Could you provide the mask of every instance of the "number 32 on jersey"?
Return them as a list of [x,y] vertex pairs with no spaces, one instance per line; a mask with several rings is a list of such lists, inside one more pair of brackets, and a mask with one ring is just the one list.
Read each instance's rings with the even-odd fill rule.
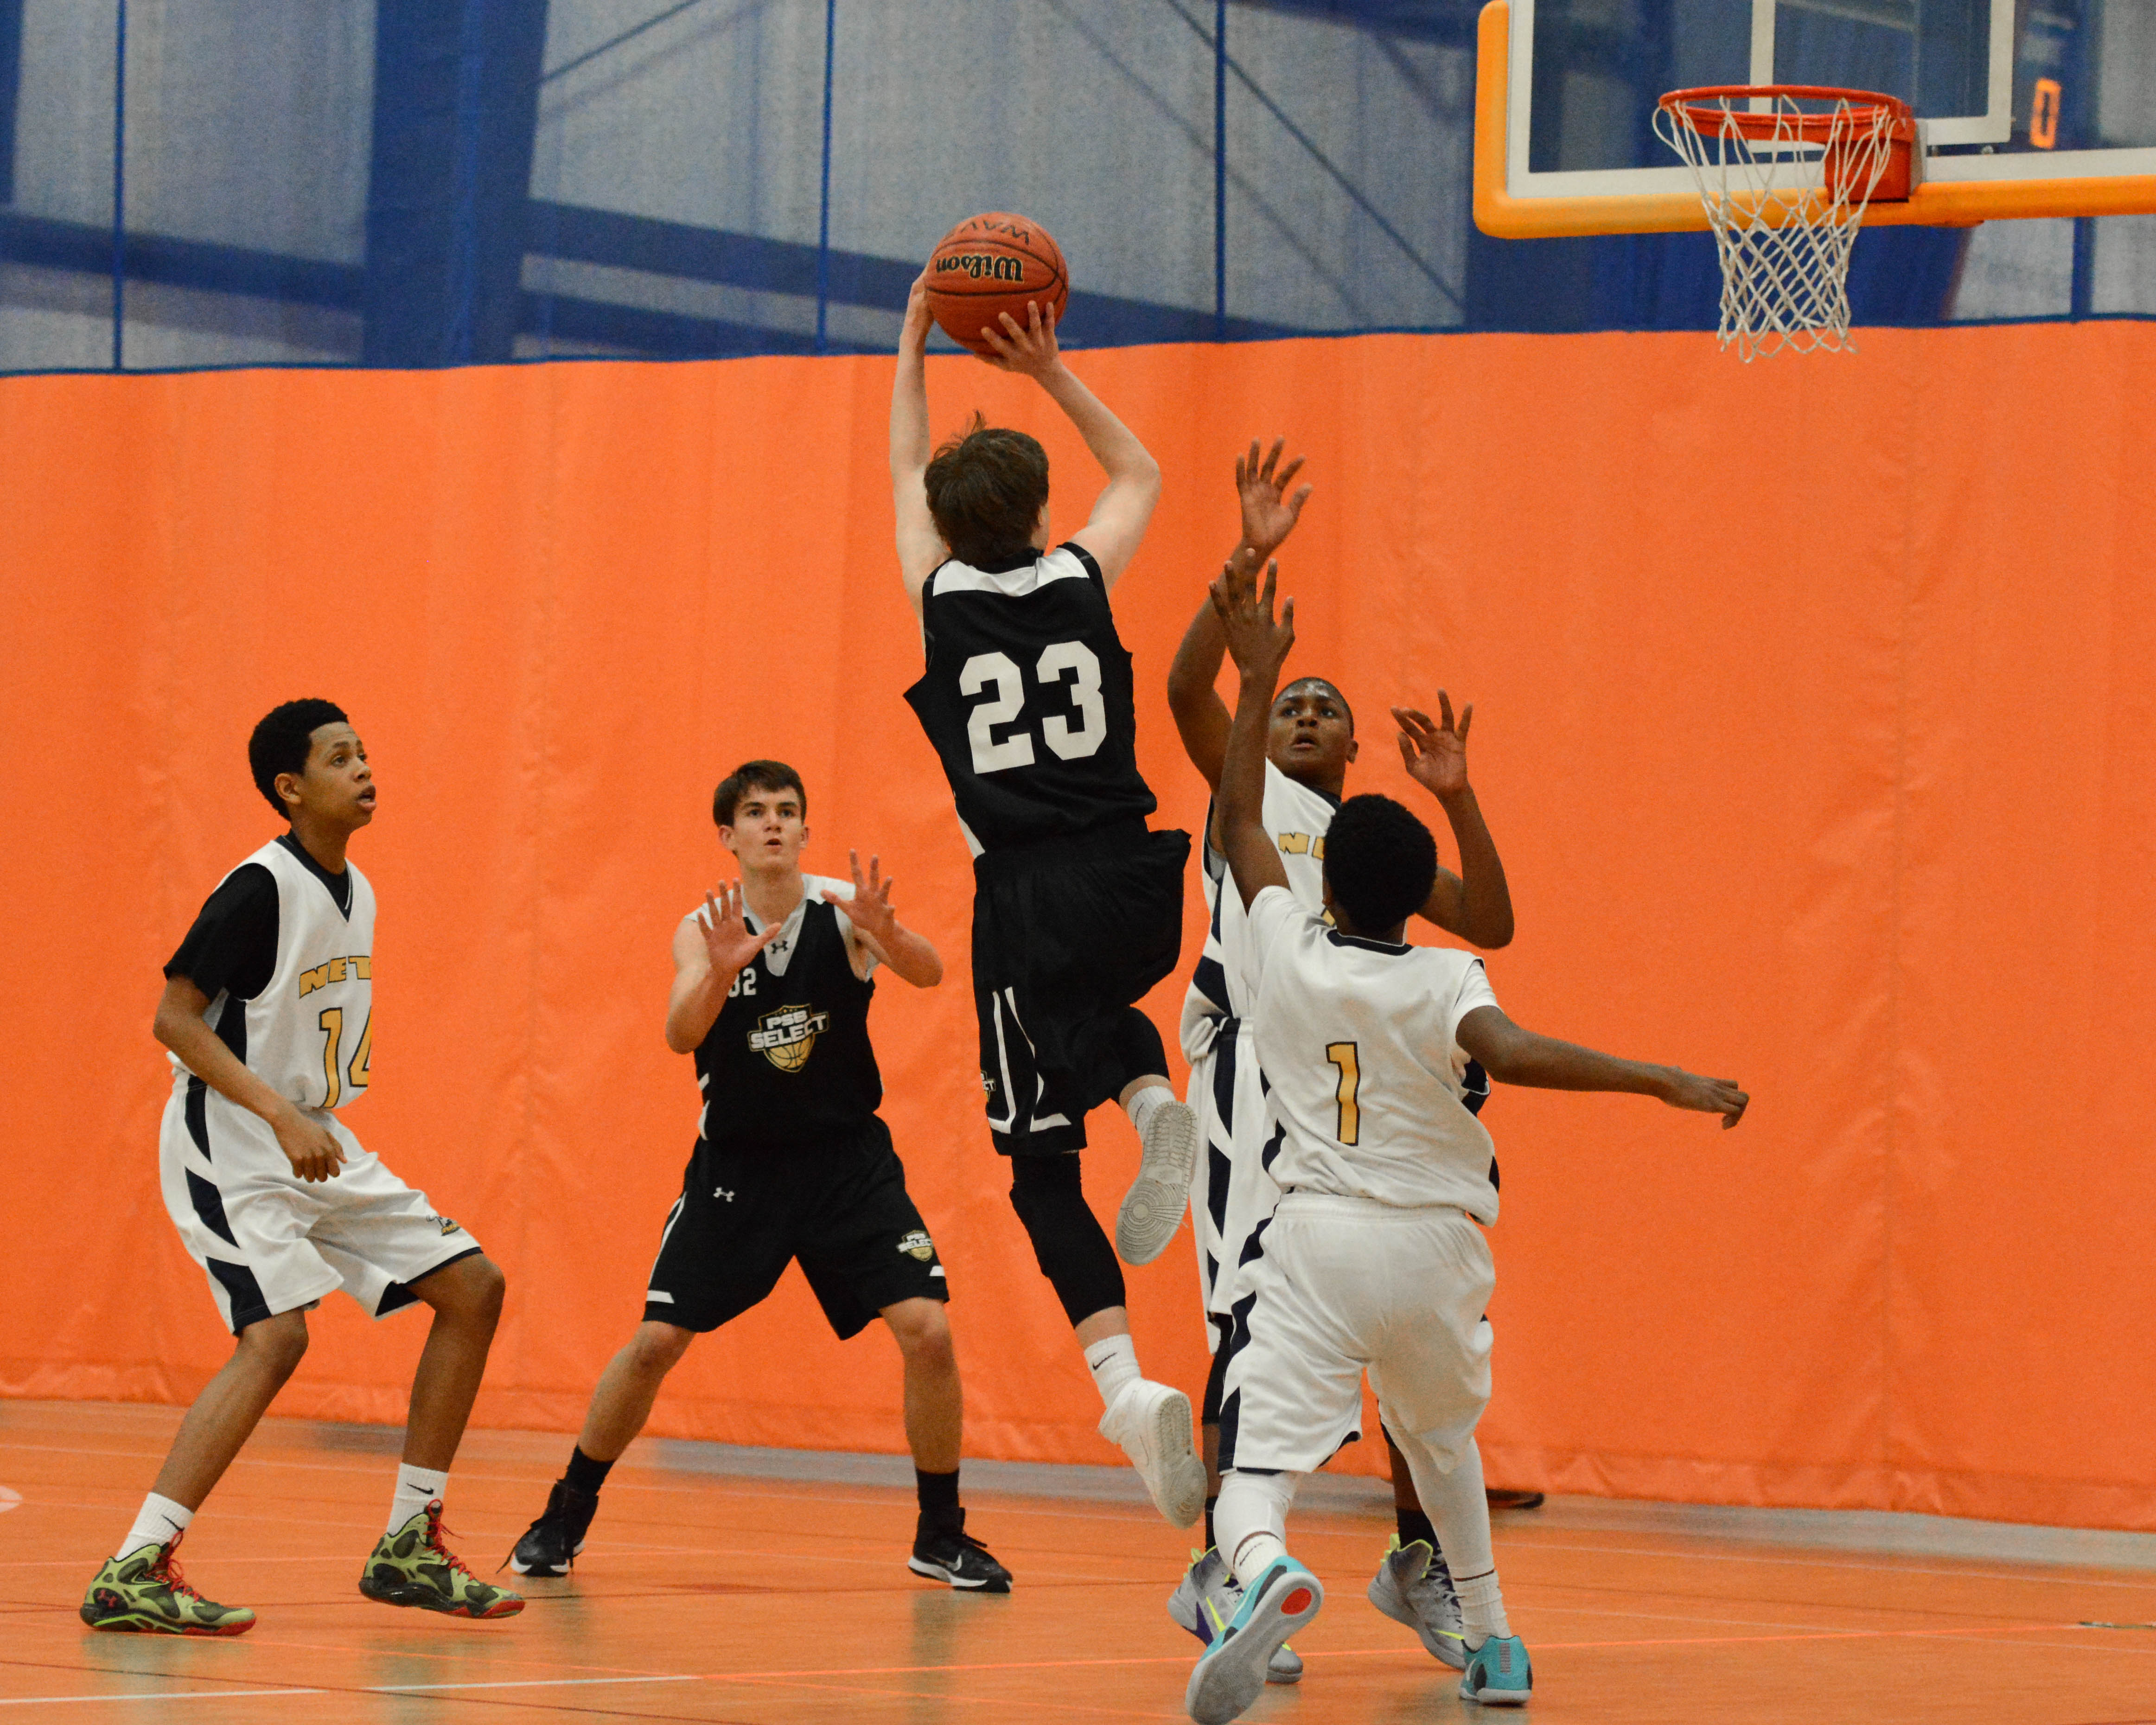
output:
[[[1036,760],[1034,736],[1021,728],[998,740],[995,731],[1019,721],[1025,705],[1024,680],[1019,665],[1000,651],[974,655],[960,670],[959,692],[969,697],[993,690],[993,696],[971,709],[968,731],[974,771],[983,774],[1029,766]],[[1107,729],[1101,665],[1096,655],[1081,641],[1055,642],[1042,651],[1034,667],[1034,680],[1045,688],[1067,685],[1074,716],[1052,712],[1040,718],[1038,732],[1049,750],[1060,760],[1076,760],[1095,754],[1106,737]]]

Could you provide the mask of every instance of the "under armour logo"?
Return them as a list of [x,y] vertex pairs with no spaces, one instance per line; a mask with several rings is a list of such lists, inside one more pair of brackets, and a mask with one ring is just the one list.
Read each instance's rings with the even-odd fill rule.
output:
[[731,1203],[734,1199],[735,1195],[734,1192],[718,1187],[714,1193],[715,1198]]

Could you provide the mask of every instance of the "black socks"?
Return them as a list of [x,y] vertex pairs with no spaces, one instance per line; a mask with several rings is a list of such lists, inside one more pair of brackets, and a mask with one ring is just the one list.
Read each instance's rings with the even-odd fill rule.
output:
[[1435,1553],[1438,1548],[1438,1540],[1432,1523],[1424,1510],[1395,1507],[1399,1540],[1403,1548],[1419,1539],[1428,1543]]
[[947,1474],[925,1472],[916,1466],[916,1492],[921,1519],[924,1525],[949,1526],[963,1524],[959,1502],[959,1472],[955,1470]]
[[1205,1546],[1208,1550],[1218,1548],[1214,1526],[1214,1514],[1219,1498],[1218,1492],[1207,1496],[1204,1501],[1204,1519]]
[[603,1484],[614,1462],[596,1461],[586,1455],[578,1446],[574,1448],[562,1481],[572,1490],[585,1495],[595,1497]]

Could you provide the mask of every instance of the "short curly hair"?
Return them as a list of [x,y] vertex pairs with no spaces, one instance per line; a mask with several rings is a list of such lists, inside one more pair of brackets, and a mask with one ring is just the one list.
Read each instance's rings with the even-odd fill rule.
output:
[[928,505],[937,531],[956,559],[978,567],[1023,557],[1029,548],[1034,529],[1049,498],[1049,465],[1045,450],[1038,440],[1023,432],[988,426],[978,412],[963,432],[937,449],[923,475]]
[[1325,877],[1335,906],[1362,935],[1376,936],[1395,928],[1428,901],[1437,875],[1436,845],[1428,828],[1404,806],[1381,794],[1362,794],[1346,800],[1335,814],[1325,837]]
[[254,784],[281,819],[290,820],[290,811],[276,791],[275,780],[281,773],[303,774],[311,749],[312,732],[326,724],[350,721],[345,711],[330,701],[313,698],[284,702],[267,714],[253,730],[247,750]]

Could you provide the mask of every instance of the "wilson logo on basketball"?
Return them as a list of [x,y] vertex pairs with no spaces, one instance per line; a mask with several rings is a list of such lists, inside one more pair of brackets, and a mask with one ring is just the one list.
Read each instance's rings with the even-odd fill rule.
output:
[[1022,283],[1024,277],[1024,260],[1019,258],[992,254],[967,254],[940,257],[935,263],[938,273],[963,272],[973,280]]
[[773,1065],[784,1071],[793,1072],[800,1070],[809,1057],[818,1034],[828,1027],[829,1014],[806,1006],[785,1006],[763,1014],[747,1040],[752,1050],[763,1053]]

